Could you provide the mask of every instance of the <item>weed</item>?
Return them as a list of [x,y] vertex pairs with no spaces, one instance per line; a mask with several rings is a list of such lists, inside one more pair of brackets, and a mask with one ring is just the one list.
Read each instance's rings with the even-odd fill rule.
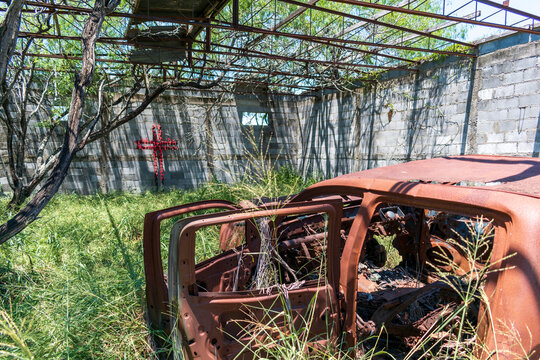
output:
[[[25,351],[39,359],[145,359],[151,357],[152,351],[148,343],[149,333],[144,316],[145,307],[142,238],[144,213],[190,202],[217,198],[238,201],[252,194],[259,196],[289,195],[309,185],[289,169],[268,171],[266,179],[259,180],[250,191],[247,182],[228,185],[216,182],[205,184],[196,189],[187,191],[173,190],[169,192],[121,193],[87,196],[72,194],[58,194],[44,210],[39,220],[0,247],[0,314],[9,314],[9,326],[18,325],[15,333],[24,343],[4,339],[4,334],[0,341],[16,348],[0,348],[20,357],[29,357]],[[209,232],[198,243],[197,260],[211,256],[219,237]],[[162,235],[163,264],[167,264],[168,235],[176,218],[163,222]],[[4,210],[8,201],[7,197],[0,197],[0,218],[5,221],[10,215]]]
[[4,309],[0,309],[0,354],[8,358],[21,359],[35,359],[29,348],[25,340],[25,336],[19,327],[14,322],[9,314]]
[[394,234],[390,236],[382,236],[375,234],[374,239],[378,241],[385,248],[387,255],[387,259],[385,267],[392,269],[399,265],[402,260],[402,258],[398,250],[394,247],[392,243],[396,236]]
[[[433,270],[435,276],[451,287],[460,298],[460,302],[455,309],[447,308],[442,312],[442,316],[414,346],[404,360],[425,358],[442,359],[469,359],[474,360],[480,357],[498,358],[498,352],[486,353],[478,341],[478,324],[476,320],[486,315],[491,318],[487,297],[484,291],[484,287],[487,275],[494,271],[503,271],[495,268],[508,257],[495,261],[491,261],[490,243],[493,239],[494,228],[492,223],[481,216],[466,223],[470,235],[466,238],[455,230],[456,239],[446,239],[446,242],[459,251],[466,260],[470,270],[461,275],[455,275],[464,272],[445,251],[438,252],[440,264],[427,263]],[[516,354],[515,358],[523,358],[525,354]],[[483,308],[486,314],[479,313]]]

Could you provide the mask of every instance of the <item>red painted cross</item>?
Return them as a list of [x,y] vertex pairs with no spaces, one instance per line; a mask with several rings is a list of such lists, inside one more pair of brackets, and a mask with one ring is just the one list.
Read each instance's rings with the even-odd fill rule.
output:
[[[177,141],[167,138],[167,140],[162,140],[162,133],[160,125],[153,125],[152,128],[153,139],[151,140],[144,139],[135,141],[138,150],[153,149],[154,166],[155,172],[155,177],[156,183],[158,178],[158,163],[159,165],[159,170],[161,177],[161,181],[163,185],[164,181],[163,151],[164,150],[178,150]],[[157,134],[155,133],[157,128]]]

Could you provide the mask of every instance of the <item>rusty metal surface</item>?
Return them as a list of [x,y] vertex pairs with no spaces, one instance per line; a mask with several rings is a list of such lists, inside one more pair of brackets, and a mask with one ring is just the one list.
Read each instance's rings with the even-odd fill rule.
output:
[[396,187],[395,191],[408,188],[417,182],[445,184],[457,184],[470,187],[480,187],[491,190],[512,192],[518,194],[525,194],[540,197],[540,158],[527,158],[481,155],[463,156],[448,157],[417,161],[362,171],[342,176],[323,182],[317,186],[324,184],[337,184],[342,179],[357,179],[356,186],[369,189],[369,179],[390,180],[397,182],[405,182],[411,184],[400,184],[400,188]]
[[207,201],[177,206],[149,213],[147,213],[145,217],[143,237],[143,246],[146,288],[147,310],[149,322],[152,327],[169,331],[168,303],[167,284],[165,280],[161,256],[161,236],[160,225],[163,220],[195,211],[209,209],[236,209],[236,206],[228,201],[217,200],[215,201]]
[[[219,281],[208,282],[200,266],[194,263],[196,231],[203,227],[249,220],[263,217],[301,215],[317,213],[324,213],[328,215],[328,226],[326,251],[328,272],[326,280],[307,282],[299,288],[288,290],[288,299],[294,306],[294,312],[301,316],[305,314],[310,301],[315,297],[315,311],[317,315],[313,320],[311,330],[314,335],[326,333],[328,326],[337,330],[338,320],[335,315],[332,322],[323,315],[328,312],[330,316],[338,313],[336,300],[339,280],[339,252],[340,248],[339,223],[341,216],[341,203],[314,201],[288,205],[282,207],[274,206],[252,210],[240,210],[214,214],[197,216],[178,222],[172,230],[169,257],[169,301],[172,305],[171,314],[179,325],[174,336],[187,358],[200,357],[210,359],[217,357],[223,359],[234,358],[245,346],[243,339],[249,331],[237,323],[243,321],[248,324],[256,319],[264,320],[265,314],[261,307],[281,310],[283,305],[278,299],[277,288],[270,292],[246,289],[234,292],[230,291],[226,292],[220,284],[230,281],[234,273],[251,267],[235,262],[236,254],[230,253],[232,259],[224,264],[222,259],[214,259],[210,262],[206,262],[203,267],[213,267],[219,277]],[[256,313],[250,317],[245,315],[251,311]]]
[[[500,224],[492,249],[492,262],[500,261],[494,268],[507,270],[489,274],[485,290],[489,301],[490,317],[484,316],[479,319],[480,325],[479,341],[489,350],[498,349],[503,359],[509,353],[522,353],[521,345],[527,351],[537,350],[531,358],[540,359],[540,253],[538,249],[540,229],[540,195],[540,159],[485,156],[462,156],[419,161],[376,169],[342,176],[313,185],[297,196],[296,200],[303,201],[326,194],[336,194],[365,193],[362,208],[353,225],[341,259],[341,277],[340,284],[345,300],[346,311],[344,325],[350,339],[354,342],[356,321],[354,314],[357,306],[356,297],[357,271],[370,221],[381,203],[396,203],[430,209],[444,210],[456,214],[488,216]],[[444,183],[456,183],[463,180],[486,183],[501,182],[485,186],[453,186]],[[526,313],[521,309],[531,309]]]
[[[530,352],[532,359],[540,359],[540,188],[540,163],[539,159],[483,156],[464,156],[419,161],[342,176],[313,185],[284,203],[244,202],[239,205],[217,201],[190,204],[148,214],[145,223],[145,262],[149,316],[155,326],[170,329],[163,321],[171,314],[170,301],[179,321],[172,328],[189,358],[214,359],[235,358],[249,341],[249,334],[238,331],[234,318],[246,321],[245,309],[258,305],[276,308],[277,288],[263,294],[249,288],[259,251],[260,239],[254,218],[269,217],[274,219],[271,227],[278,254],[289,269],[281,271],[285,284],[298,284],[289,293],[290,299],[303,315],[311,297],[317,297],[316,312],[333,321],[336,332],[350,346],[382,329],[406,346],[412,347],[423,337],[430,335],[440,323],[441,316],[450,314],[462,301],[455,290],[437,280],[435,269],[451,272],[458,276],[483,269],[489,256],[481,257],[471,264],[459,243],[451,241],[458,234],[467,239],[467,224],[473,224],[487,234],[488,245],[480,251],[489,255],[494,271],[487,275],[485,289],[487,300],[476,311],[470,321],[479,323],[477,354],[486,358],[489,352],[496,349],[500,359],[514,358],[516,353]],[[175,225],[171,237],[168,286],[163,275],[159,245],[159,223],[163,218],[205,208],[221,208],[229,211],[183,219]],[[219,224],[221,254],[195,265],[194,249],[197,229]],[[293,273],[304,274],[301,269],[318,258],[322,251],[327,253],[327,286],[317,280],[298,282]],[[379,235],[394,236],[393,246],[402,256],[400,267],[385,269],[387,251],[376,241]],[[313,334],[322,332],[323,322],[318,322],[313,329]],[[264,322],[264,314],[254,312],[250,316]],[[454,265],[449,267],[439,259],[450,258]],[[387,280],[388,273],[392,279],[391,287]],[[327,220],[328,229],[321,232]],[[250,358],[245,352],[240,358]],[[328,220],[320,216],[328,213]]]

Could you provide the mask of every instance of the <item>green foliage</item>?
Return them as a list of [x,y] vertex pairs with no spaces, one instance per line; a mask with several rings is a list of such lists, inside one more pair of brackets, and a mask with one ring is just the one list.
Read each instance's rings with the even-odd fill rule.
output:
[[403,260],[398,250],[394,247],[392,243],[396,236],[394,233],[393,235],[389,236],[384,236],[374,235],[374,238],[385,248],[387,255],[387,259],[385,267],[392,269],[399,265],[399,263]]

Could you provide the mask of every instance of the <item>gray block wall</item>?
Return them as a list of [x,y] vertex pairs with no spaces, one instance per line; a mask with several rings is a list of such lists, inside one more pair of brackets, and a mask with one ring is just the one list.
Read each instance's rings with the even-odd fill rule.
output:
[[[419,71],[414,73],[390,72],[383,74],[375,83],[346,92],[320,92],[306,96],[256,95],[238,95],[190,91],[171,91],[162,95],[136,119],[112,132],[108,137],[89,145],[78,154],[62,187],[62,191],[75,191],[83,194],[119,190],[136,191],[156,189],[152,150],[137,150],[135,140],[152,137],[152,124],[161,124],[163,137],[179,140],[179,150],[164,151],[165,187],[189,188],[196,187],[212,178],[222,181],[234,181],[270,162],[280,165],[287,164],[306,174],[317,173],[325,177],[401,162],[440,156],[478,153],[538,157],[540,152],[540,37],[520,34],[495,38],[479,45],[477,59],[447,58],[422,64]],[[241,126],[241,112],[269,112],[270,123],[267,127]],[[9,192],[5,170],[7,160],[4,128],[0,127],[0,188]],[[33,124],[30,139],[40,139],[41,129]],[[30,168],[35,157],[31,148],[27,161]],[[269,162],[256,161],[263,154]]]
[[89,145],[78,154],[62,187],[62,191],[75,191],[79,193],[88,193],[120,190],[125,191],[154,190],[156,186],[153,151],[136,149],[135,141],[141,139],[152,139],[152,125],[157,124],[161,125],[162,139],[172,139],[178,141],[178,150],[163,150],[164,178],[164,187],[193,188],[211,179],[228,182],[240,180],[249,166],[258,167],[253,163],[259,153],[268,157],[270,162],[281,164],[291,160],[288,148],[294,142],[294,137],[285,131],[288,127],[288,118],[283,116],[278,107],[284,106],[288,109],[295,105],[280,97],[272,119],[272,127],[242,127],[240,120],[243,111],[271,112],[272,101],[269,97],[228,95],[218,100],[211,93],[193,92],[171,92],[163,95],[133,121],[126,124],[114,131],[106,138]]
[[364,87],[353,92],[328,94],[316,99],[306,100],[299,106],[302,110],[301,127],[301,150],[298,154],[297,165],[303,173],[318,172],[330,177],[359,170],[419,159],[450,155],[475,154],[488,154],[530,156],[538,157],[540,148],[540,37],[530,37],[524,42],[522,34],[492,41],[479,46],[480,56],[476,59],[462,59],[450,58],[423,64],[418,73],[406,74],[391,72],[386,74],[370,87]]

